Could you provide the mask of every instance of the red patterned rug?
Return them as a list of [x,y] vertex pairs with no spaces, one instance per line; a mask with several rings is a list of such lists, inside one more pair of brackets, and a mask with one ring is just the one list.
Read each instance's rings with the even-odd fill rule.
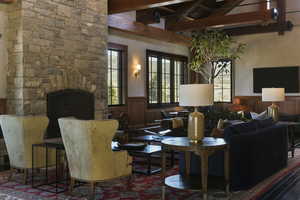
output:
[[[159,174],[150,176],[140,175],[135,175],[132,181],[131,189],[127,191],[126,180],[119,180],[103,183],[96,188],[96,200],[156,200],[161,199],[161,178]],[[2,173],[0,176],[0,180],[3,184],[0,184],[0,200],[50,200],[54,199],[61,200],[65,199],[72,200],[85,200],[88,193],[88,187],[84,185],[76,188],[71,196],[65,193],[55,194],[31,188],[31,185],[24,185],[13,181],[9,182],[5,182],[7,173]],[[300,166],[300,150],[297,150],[294,158],[290,158],[289,161],[288,167],[275,174],[253,188],[247,191],[233,192],[230,199],[235,200],[255,200],[258,196],[266,191],[281,178],[293,169]],[[191,192],[167,189],[166,200],[197,200],[201,199],[201,194],[198,192]],[[219,190],[209,190],[209,200],[223,200],[227,199],[224,192]],[[168,171],[169,175],[175,174],[179,169],[175,168]]]

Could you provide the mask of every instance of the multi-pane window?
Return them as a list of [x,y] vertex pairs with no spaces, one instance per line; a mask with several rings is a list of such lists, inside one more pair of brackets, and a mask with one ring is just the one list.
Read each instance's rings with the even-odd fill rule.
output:
[[123,51],[119,49],[112,48],[111,50],[109,47],[108,52],[108,76],[107,80],[108,88],[108,105],[120,105],[124,104],[123,95]]
[[148,58],[148,89],[149,87],[148,94],[148,102],[151,104],[157,104],[158,102],[158,65],[158,58],[153,56],[149,57]]
[[232,102],[232,61],[230,60],[221,60],[217,62],[212,63],[215,65],[219,65],[224,66],[217,76],[214,80],[214,101],[217,102]]
[[183,56],[179,56],[175,55],[158,52],[147,50],[147,75],[148,97],[148,104],[150,105],[157,106],[174,104],[178,103],[179,99],[179,86],[184,83],[184,70],[187,62],[187,58]]

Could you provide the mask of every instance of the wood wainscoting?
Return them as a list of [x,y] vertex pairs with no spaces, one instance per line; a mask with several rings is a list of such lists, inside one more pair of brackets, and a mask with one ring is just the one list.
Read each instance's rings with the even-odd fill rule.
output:
[[6,114],[6,99],[0,99],[0,114]]
[[146,124],[146,117],[147,101],[145,97],[128,97],[128,107],[129,125],[132,127],[144,127]]
[[161,119],[161,112],[162,110],[169,111],[175,111],[177,107],[159,108],[148,108],[147,101],[146,97],[128,97],[127,101],[127,105],[121,106],[111,106],[108,108],[108,112],[110,113],[112,118],[118,118],[121,112],[127,113],[129,118],[129,127],[132,128],[139,128],[152,125],[157,120]]
[[[280,113],[285,114],[295,115],[296,114],[300,114],[300,96],[286,96],[286,98],[284,102],[280,102],[276,103],[280,108]],[[259,113],[267,109],[267,107],[272,103],[270,102],[262,102],[261,97],[262,96],[236,96],[236,97],[241,99],[241,104],[250,107],[250,110]]]

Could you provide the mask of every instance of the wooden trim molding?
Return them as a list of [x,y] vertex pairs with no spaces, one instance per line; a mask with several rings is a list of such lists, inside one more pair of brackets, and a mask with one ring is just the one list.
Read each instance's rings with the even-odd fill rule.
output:
[[7,110],[6,108],[6,104],[7,100],[3,98],[1,99],[0,100],[0,114],[6,114]]

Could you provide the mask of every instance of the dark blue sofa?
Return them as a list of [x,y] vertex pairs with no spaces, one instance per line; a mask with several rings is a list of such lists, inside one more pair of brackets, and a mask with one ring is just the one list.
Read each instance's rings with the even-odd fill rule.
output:
[[[232,191],[248,189],[252,187],[261,181],[277,172],[281,169],[287,166],[288,138],[287,133],[287,129],[285,126],[277,125],[270,119],[259,121],[254,120],[250,122],[229,126],[224,131],[224,138],[230,145],[230,185]],[[209,175],[218,176],[224,176],[224,152],[218,152],[209,157]],[[201,163],[200,157],[192,154],[191,163],[191,174],[199,175]],[[185,173],[185,167],[184,154],[180,154],[180,173]]]

